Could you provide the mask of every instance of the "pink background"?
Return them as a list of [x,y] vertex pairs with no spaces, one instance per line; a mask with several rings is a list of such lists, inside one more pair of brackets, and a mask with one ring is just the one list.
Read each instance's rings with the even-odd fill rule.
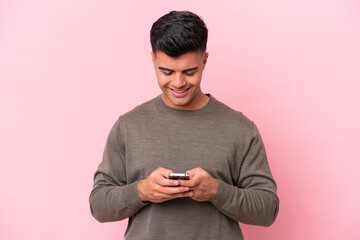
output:
[[0,184],[0,238],[9,240],[38,239],[122,239],[128,221],[100,224],[90,214],[88,199],[92,186],[93,174],[99,164],[107,135],[117,117],[141,103],[160,94],[150,56],[149,30],[154,20],[171,10],[190,10],[202,16],[209,28],[209,61],[203,77],[203,89],[230,106],[243,112],[257,124],[265,142],[272,171],[277,182],[280,201],[280,211],[277,221],[269,228],[242,225],[246,239],[360,239],[360,156],[359,152],[360,120],[360,2],[353,0],[328,0],[186,1],[112,1],[75,0],[57,1],[35,0],[0,0],[0,159],[1,163]]

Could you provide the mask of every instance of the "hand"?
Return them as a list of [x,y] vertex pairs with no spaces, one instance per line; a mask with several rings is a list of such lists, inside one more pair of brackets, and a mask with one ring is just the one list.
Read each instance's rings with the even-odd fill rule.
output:
[[201,202],[210,200],[216,193],[217,191],[218,185],[218,181],[214,178],[207,172],[201,168],[196,168],[188,171],[186,172],[190,174],[190,180],[179,180],[180,185],[184,187],[189,187],[190,191],[190,197],[195,200]]
[[168,179],[168,174],[174,171],[163,168],[159,168],[154,171],[145,179],[139,181],[137,185],[137,191],[140,198],[143,202],[150,201],[150,202],[159,203],[176,198],[187,197],[189,196],[189,187],[179,186],[179,180],[174,180]]

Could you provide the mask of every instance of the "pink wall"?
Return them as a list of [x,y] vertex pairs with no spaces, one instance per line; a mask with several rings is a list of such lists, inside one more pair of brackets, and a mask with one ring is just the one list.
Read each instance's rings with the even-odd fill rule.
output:
[[101,159],[107,133],[118,115],[159,94],[150,56],[149,32],[152,22],[172,9],[193,11],[201,15],[209,27],[209,61],[203,80],[203,90],[244,113],[257,123],[266,145],[271,167],[278,184],[281,207],[277,221],[269,228],[242,225],[246,239],[360,239],[360,156],[359,152],[360,120],[360,2],[353,0],[304,0],[212,1],[110,1],[70,0],[66,1],[24,0],[4,1],[0,2],[0,158],[1,162],[0,185],[0,239],[16,240],[31,239],[122,239],[127,222],[100,224],[90,216],[88,198],[92,185],[92,176]]

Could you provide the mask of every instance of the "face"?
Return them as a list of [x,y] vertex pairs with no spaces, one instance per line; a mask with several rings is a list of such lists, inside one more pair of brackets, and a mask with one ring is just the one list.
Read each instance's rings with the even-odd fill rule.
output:
[[175,58],[169,56],[161,51],[157,51],[156,54],[152,53],[153,61],[159,86],[162,91],[162,99],[169,107],[185,110],[194,110],[202,108],[208,102],[208,98],[201,90],[200,85],[203,71],[207,61],[208,53],[194,52],[187,53]]

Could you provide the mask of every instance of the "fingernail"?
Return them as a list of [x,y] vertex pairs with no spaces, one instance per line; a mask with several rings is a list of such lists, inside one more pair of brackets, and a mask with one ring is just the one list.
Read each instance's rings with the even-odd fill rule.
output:
[[184,191],[189,191],[189,187],[184,187]]
[[178,181],[174,181],[174,185],[179,185],[179,182]]
[[193,192],[189,192],[188,195],[190,197],[194,196],[193,195]]

